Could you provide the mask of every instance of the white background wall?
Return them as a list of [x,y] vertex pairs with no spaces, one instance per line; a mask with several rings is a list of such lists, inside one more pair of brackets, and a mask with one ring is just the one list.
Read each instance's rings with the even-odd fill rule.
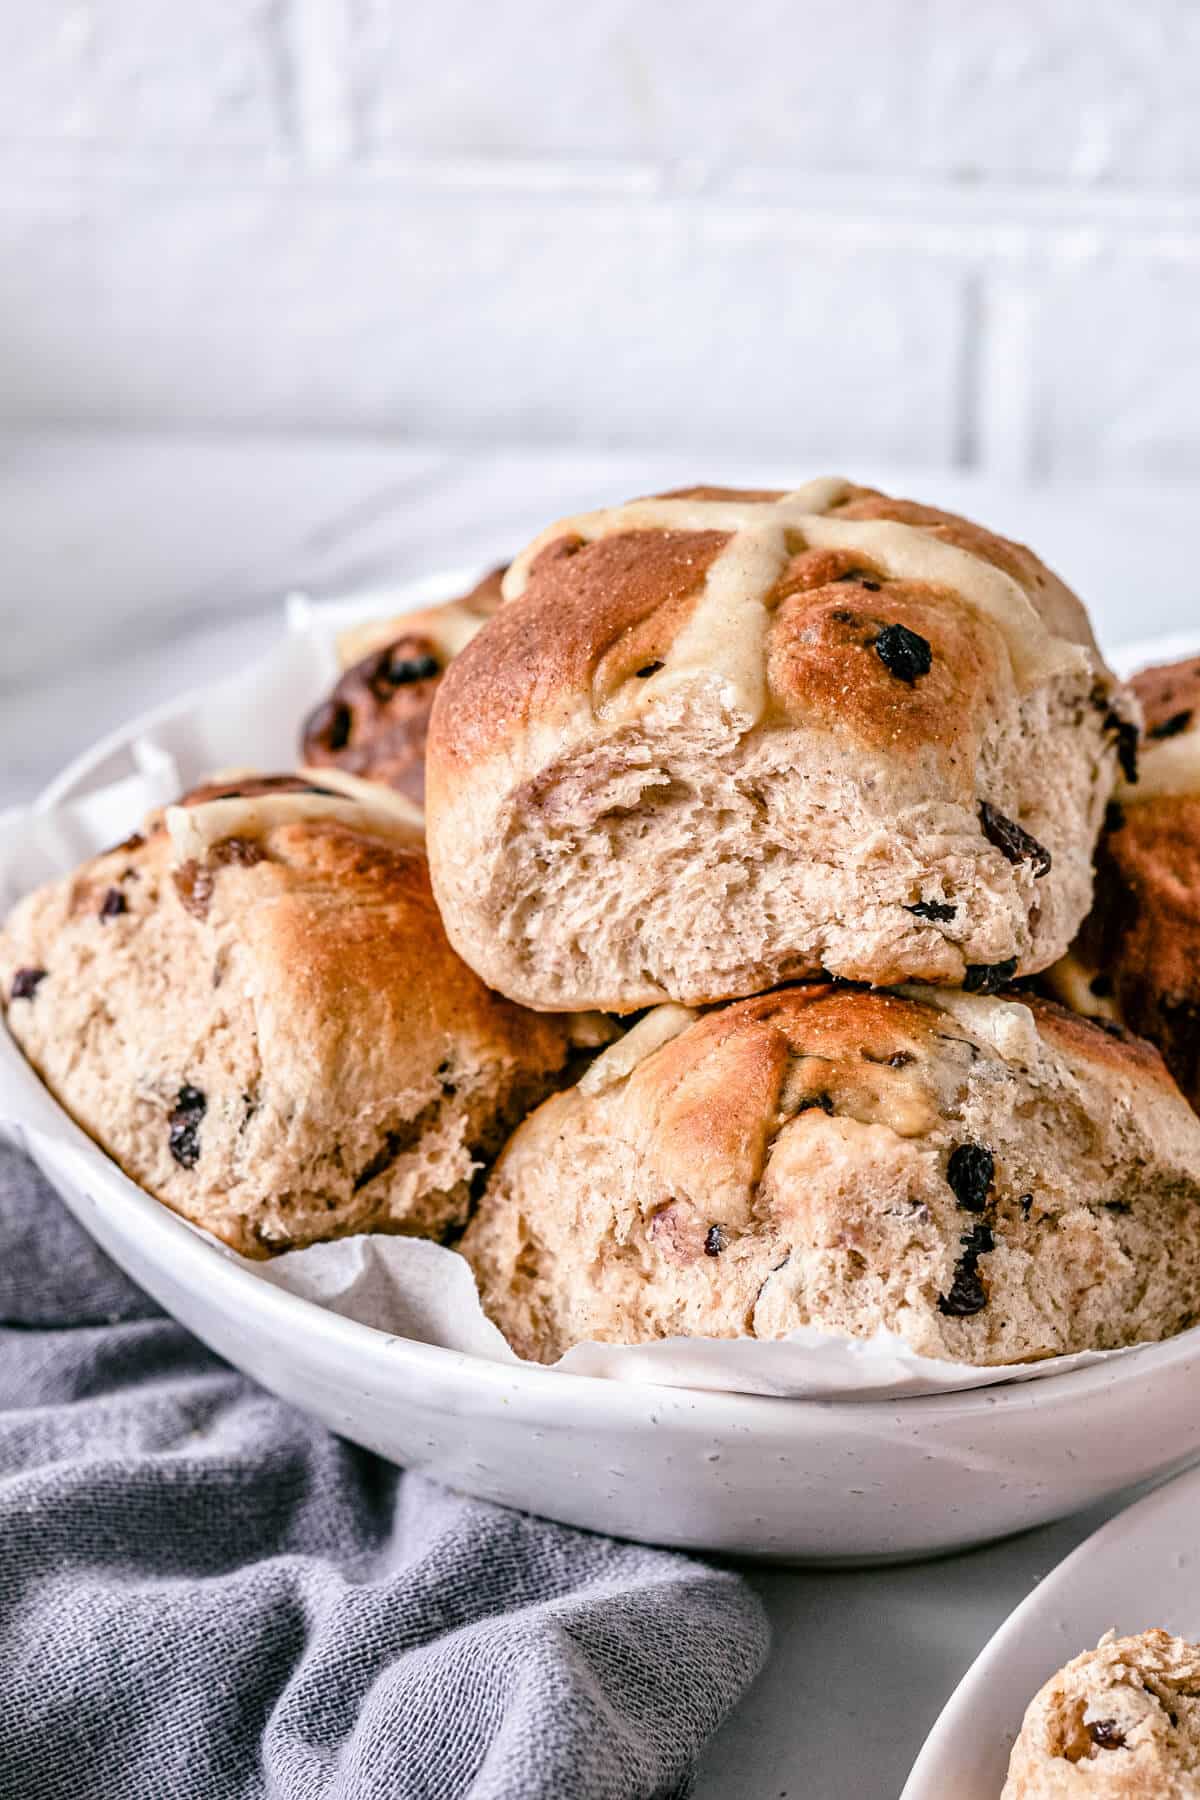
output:
[[1178,0],[432,0],[0,0],[0,424],[365,432],[487,443],[566,440],[649,448],[696,445],[787,456],[796,467],[834,453],[979,467],[1002,474],[1194,474],[1200,458],[1200,5]]

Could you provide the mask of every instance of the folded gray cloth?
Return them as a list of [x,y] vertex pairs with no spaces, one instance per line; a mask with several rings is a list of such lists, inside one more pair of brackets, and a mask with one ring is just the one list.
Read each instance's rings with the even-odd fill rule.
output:
[[32,1800],[334,1800],[624,1799],[684,1793],[693,1758],[764,1660],[768,1632],[759,1603],[737,1576],[679,1557],[569,1529],[457,1495],[349,1445],[246,1381],[163,1315],[98,1252],[25,1158],[0,1144],[0,1796]]

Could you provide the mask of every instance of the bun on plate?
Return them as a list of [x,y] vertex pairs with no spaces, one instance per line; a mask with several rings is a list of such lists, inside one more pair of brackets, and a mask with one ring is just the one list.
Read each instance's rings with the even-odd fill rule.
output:
[[1200,1647],[1157,1628],[1124,1637],[1108,1631],[1095,1648],[1076,1657],[1048,1681],[1029,1705],[1013,1751],[1001,1800],[1197,1800],[1200,1795]]

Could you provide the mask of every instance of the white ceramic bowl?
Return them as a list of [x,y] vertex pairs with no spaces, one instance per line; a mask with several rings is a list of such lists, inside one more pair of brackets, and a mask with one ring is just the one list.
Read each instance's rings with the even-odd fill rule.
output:
[[[278,1289],[242,1269],[130,1182],[68,1121],[4,1039],[5,1080],[17,1084],[24,1138],[83,1225],[128,1273],[205,1342],[269,1388],[365,1447],[463,1490],[584,1527],[664,1544],[784,1560],[854,1562],[911,1558],[968,1546],[1049,1520],[1200,1454],[1200,1329],[1108,1362],[1020,1385],[885,1402],[799,1401],[645,1386],[492,1363],[371,1330]],[[247,706],[254,674],[242,672],[218,696],[195,694],[153,714],[154,733],[176,753],[184,779],[196,779],[194,721],[202,706],[230,720],[226,762],[261,762],[266,751]],[[122,780],[135,766],[130,747],[147,726],[141,719],[71,766],[48,793],[58,801]],[[463,584],[447,576],[364,603],[340,602],[320,615],[334,626],[362,612],[424,603]],[[319,698],[324,677],[315,667],[296,678],[295,716]]]

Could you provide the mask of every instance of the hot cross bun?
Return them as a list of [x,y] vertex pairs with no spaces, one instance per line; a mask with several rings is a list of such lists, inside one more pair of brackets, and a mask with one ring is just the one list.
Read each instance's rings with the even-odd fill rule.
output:
[[1200,1125],[1150,1046],[1040,999],[979,997],[916,985],[896,995],[845,985],[809,984],[721,1006],[699,1016],[674,1004],[655,1009],[590,1066],[576,1086],[547,1100],[511,1138],[462,1243],[489,1313],[522,1356],[551,1362],[579,1340],[637,1344],[678,1335],[775,1339],[802,1325],[856,1338],[889,1327],[922,1354],[989,1366],[1167,1337],[1200,1316]]
[[1136,714],[1099,656],[1081,603],[1026,549],[946,513],[830,478],[788,494],[697,488],[553,525],[514,561],[503,581],[504,604],[447,671],[434,702],[428,745],[428,831],[433,881],[451,941],[490,984],[530,1007],[632,1010],[664,1000],[700,1005],[827,972],[881,986],[915,978],[986,993],[1061,956],[1090,904],[1093,850],[1120,756],[1132,764]]
[[568,1054],[569,1021],[531,1014],[490,992],[448,946],[431,892],[419,814],[399,797],[331,770],[286,777],[219,780],[189,793],[124,843],[20,902],[0,933],[0,990],[13,1036],[51,1091],[130,1176],[178,1212],[251,1257],[365,1230],[440,1236],[465,1223],[473,1179],[520,1117],[549,1091]]
[[461,599],[386,621],[375,621],[345,634],[338,644],[344,672],[327,698],[305,720],[301,735],[301,760],[312,766],[327,766],[394,787],[420,806],[423,802],[426,734],[434,697],[448,664],[481,628],[499,604],[502,568],[498,568]]
[[1200,1109],[1200,657],[1144,670],[1131,684],[1143,708],[1146,725],[1139,781],[1119,788],[1098,849],[1095,904],[1069,968],[1055,971],[1057,979],[1083,971],[1070,998],[1082,1011],[1118,1017],[1157,1045],[1184,1092]]

